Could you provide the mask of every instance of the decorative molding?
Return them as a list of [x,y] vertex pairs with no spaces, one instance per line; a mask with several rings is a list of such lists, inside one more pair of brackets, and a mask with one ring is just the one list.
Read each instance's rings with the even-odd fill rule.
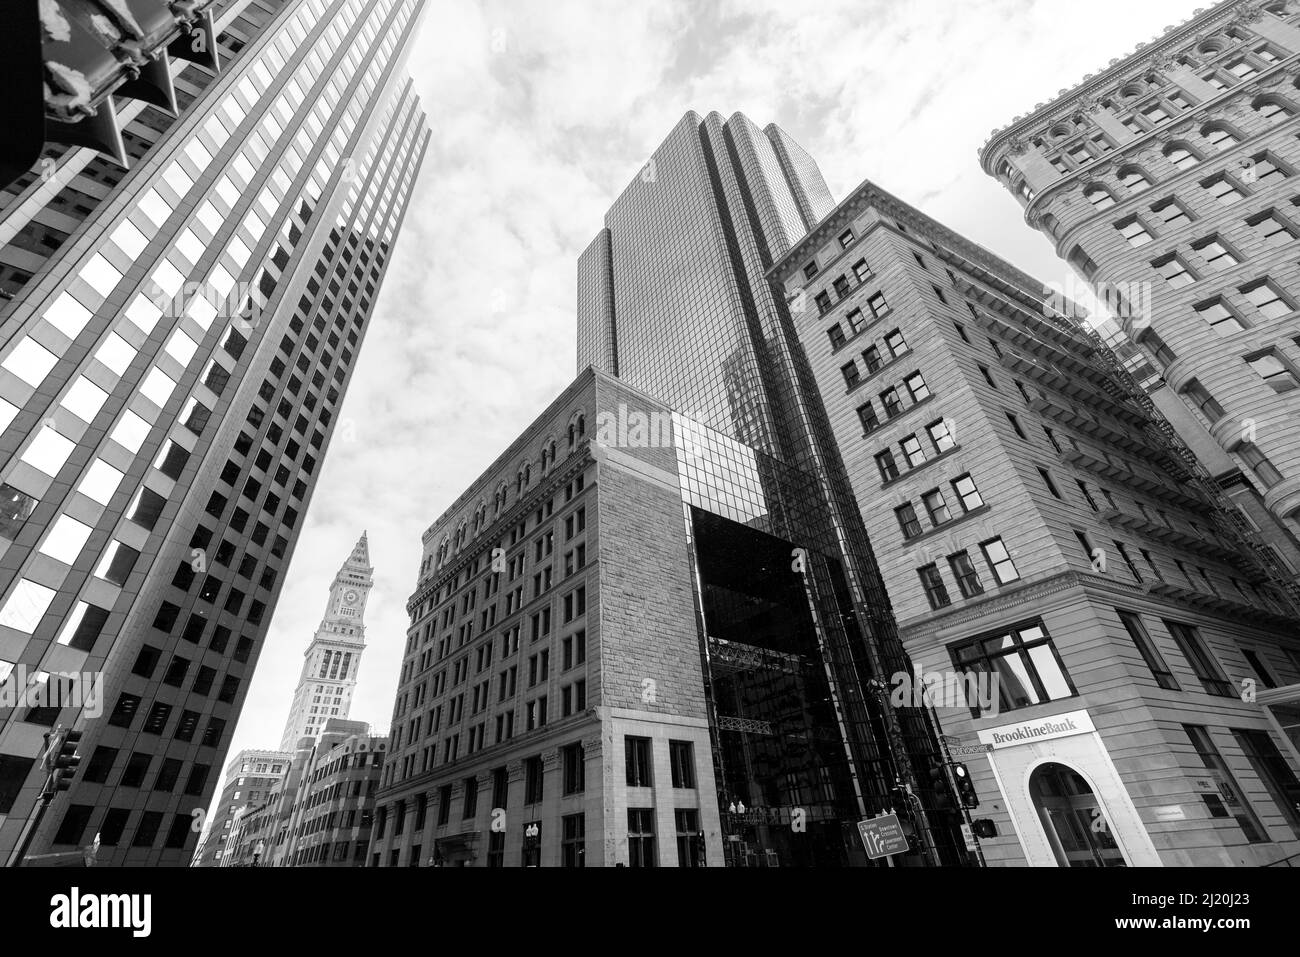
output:
[[1047,103],[1038,103],[1028,112],[1017,116],[1008,124],[993,131],[978,152],[982,159],[992,159],[995,148],[1004,137],[1023,136],[1029,126],[1048,126],[1064,117],[1080,111],[1082,102],[1091,97],[1104,97],[1110,85],[1120,87],[1156,69],[1168,68],[1181,45],[1196,47],[1211,35],[1228,26],[1236,24],[1248,25],[1264,15],[1259,5],[1227,2],[1210,9],[1199,9],[1184,24],[1168,26],[1149,42],[1139,43],[1129,55],[1112,59],[1102,71],[1085,75],[1074,87],[1060,90],[1057,97]]

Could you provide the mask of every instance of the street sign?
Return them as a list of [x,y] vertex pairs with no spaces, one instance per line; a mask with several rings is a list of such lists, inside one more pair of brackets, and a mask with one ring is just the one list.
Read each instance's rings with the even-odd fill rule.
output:
[[970,825],[963,823],[960,825],[967,850],[973,852],[978,851],[979,847],[972,829]]
[[910,846],[896,814],[888,814],[873,818],[859,821],[857,826],[868,857],[872,860],[908,851]]
[[955,757],[984,754],[991,752],[994,747],[990,744],[976,744],[954,747],[950,747],[949,752],[950,756]]

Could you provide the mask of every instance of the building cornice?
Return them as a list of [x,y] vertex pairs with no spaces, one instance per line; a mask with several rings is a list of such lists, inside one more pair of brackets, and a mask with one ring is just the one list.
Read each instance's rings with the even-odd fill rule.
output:
[[1265,15],[1261,3],[1250,0],[1224,0],[1215,6],[1196,10],[1191,19],[1180,25],[1170,25],[1150,41],[1138,44],[1130,54],[1112,59],[1102,72],[1086,74],[1075,87],[1061,89],[1053,100],[1036,104],[1030,112],[1017,116],[1007,125],[993,131],[978,152],[985,172],[992,175],[992,162],[1004,145],[1015,151],[1024,146],[1021,136],[1033,127],[1050,125],[1063,118],[1090,111],[1112,86],[1121,86],[1155,69],[1166,67],[1172,60],[1171,52],[1191,41],[1199,41],[1205,32],[1236,23],[1250,23]]

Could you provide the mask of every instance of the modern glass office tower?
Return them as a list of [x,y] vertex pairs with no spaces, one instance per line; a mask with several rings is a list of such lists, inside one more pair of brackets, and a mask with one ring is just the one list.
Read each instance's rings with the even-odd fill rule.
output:
[[[579,260],[578,367],[593,366],[654,397],[718,437],[693,442],[682,476],[719,800],[723,808],[796,806],[801,791],[818,792],[834,810],[817,823],[822,836],[806,863],[834,863],[844,860],[855,820],[890,808],[913,814],[920,860],[955,863],[961,858],[949,821],[917,812],[917,802],[932,809],[937,745],[923,710],[887,707],[879,691],[890,675],[910,670],[896,632],[889,603],[787,303],[769,285],[764,272],[835,206],[815,162],[777,126],[761,129],[744,116],[686,114],[607,213],[605,226]],[[746,822],[724,814],[745,844],[790,860],[799,856],[779,827],[754,834]],[[792,583],[779,576],[778,562],[800,572]]]
[[175,120],[147,106],[131,118],[120,108],[134,168],[122,175],[83,150],[60,151],[41,172],[6,191],[0,238],[45,248],[3,279],[11,298],[0,315],[0,491],[5,507],[0,536],[0,674],[13,707],[0,710],[0,850],[7,858],[20,846],[46,776],[39,766],[44,733],[57,725],[84,731],[73,788],[56,796],[34,833],[29,854],[67,851],[100,837],[100,864],[185,864],[199,832],[192,812],[208,806],[311,494],[429,134],[402,66],[422,11],[422,0],[255,0],[220,5],[215,26],[226,54],[215,78],[187,64],[176,80],[187,101]]

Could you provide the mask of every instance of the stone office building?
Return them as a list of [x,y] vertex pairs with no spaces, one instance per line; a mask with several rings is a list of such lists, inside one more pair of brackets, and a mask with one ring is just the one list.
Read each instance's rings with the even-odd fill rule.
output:
[[[933,700],[951,750],[971,771],[982,803],[973,815],[994,821],[998,836],[980,842],[989,864],[1065,866],[1267,864],[1300,852],[1300,761],[1262,703],[1269,687],[1300,683],[1300,624],[1288,596],[1260,558],[1262,543],[1242,537],[1216,487],[1101,338],[1065,315],[1044,285],[866,181],[772,267],[771,277],[789,301],[886,583],[906,649],[920,671],[903,693],[940,678]],[[954,687],[953,678],[967,675],[984,684]]]

